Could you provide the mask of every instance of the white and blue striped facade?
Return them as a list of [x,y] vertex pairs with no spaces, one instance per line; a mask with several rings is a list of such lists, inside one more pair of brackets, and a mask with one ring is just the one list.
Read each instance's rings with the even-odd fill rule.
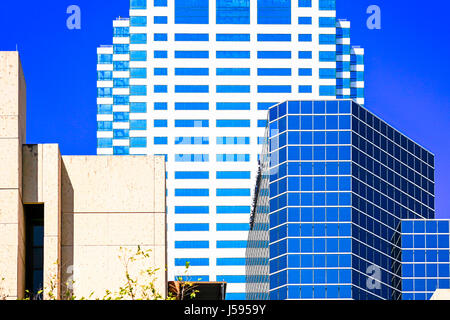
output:
[[169,280],[183,274],[186,260],[190,262],[189,275],[205,281],[228,281],[228,299],[245,299],[245,253],[256,168],[267,120],[267,111],[270,106],[289,99],[324,99],[349,98],[364,104],[364,49],[352,47],[350,41],[349,22],[336,19],[335,0],[260,0],[256,1],[242,0],[131,0],[129,19],[117,19],[113,22],[114,30],[113,45],[98,47],[97,153],[107,155],[136,155],[153,154],[166,155],[167,163],[168,264]]

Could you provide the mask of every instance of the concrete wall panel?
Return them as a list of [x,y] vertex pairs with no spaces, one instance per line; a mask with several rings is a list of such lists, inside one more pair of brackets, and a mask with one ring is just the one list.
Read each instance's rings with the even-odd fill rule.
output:
[[73,204],[68,200],[63,201],[63,212],[154,212],[154,191],[155,185],[154,178],[154,164],[153,157],[125,157],[103,156],[96,157],[82,156],[63,156],[63,160],[65,165],[68,176],[63,178],[63,181],[70,180],[71,187],[67,189],[67,185],[63,183],[63,189],[62,191],[64,199],[71,199],[70,189],[75,190],[73,197]]

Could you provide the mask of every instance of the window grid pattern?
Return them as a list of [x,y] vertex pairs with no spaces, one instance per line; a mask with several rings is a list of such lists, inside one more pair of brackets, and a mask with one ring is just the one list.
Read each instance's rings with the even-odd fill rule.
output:
[[400,229],[401,235],[400,239],[401,251],[401,269],[402,283],[401,287],[402,295],[402,300],[429,300],[436,289],[446,289],[450,288],[450,221],[446,220],[402,220]]
[[[265,119],[269,107],[291,96],[331,99],[336,98],[336,45],[331,43],[335,38],[335,10],[329,5],[317,10],[318,4],[302,7],[298,1],[282,0],[251,1],[247,0],[181,0],[171,1],[131,0],[130,20],[121,18],[114,21],[114,47],[99,47],[98,80],[99,95],[97,110],[97,153],[107,155],[163,154],[172,165],[193,170],[193,174],[175,174],[174,168],[168,171],[168,215],[175,215],[169,228],[177,241],[186,241],[185,236],[174,231],[174,223],[185,222],[183,217],[176,217],[175,206],[181,206],[188,200],[193,206],[208,206],[209,214],[218,214],[230,224],[242,223],[249,214],[248,206],[251,201],[252,179],[259,156],[256,151],[263,142]],[[220,189],[217,206],[209,206],[203,197],[175,196],[175,192],[186,180],[199,189],[210,189],[210,198]],[[169,278],[183,272],[182,267],[175,266],[175,258],[186,259],[195,257],[186,249],[175,249],[175,240],[168,243],[169,261]],[[204,270],[197,272],[196,267],[207,267],[212,282],[222,275],[229,276],[221,265],[216,268],[217,259],[208,259],[207,266],[202,259],[192,268],[195,274],[206,274]],[[257,24],[259,19],[262,24],[258,32],[227,30],[226,25]],[[229,297],[243,298],[244,287],[242,283],[232,283],[228,289]],[[243,230],[226,230],[226,238],[235,241],[247,240]],[[243,257],[244,248],[219,248],[226,256]],[[294,24],[300,28],[293,33],[273,29],[273,24]],[[311,23],[304,32],[298,25],[299,7]],[[292,49],[298,45],[299,34],[312,35],[299,38],[308,48],[304,54]],[[230,262],[236,262],[237,276],[243,276],[246,270],[239,259]],[[329,51],[329,61],[317,62],[320,51]],[[212,33],[205,25],[214,23],[222,30]],[[216,243],[212,243],[201,258],[206,258],[215,248]],[[231,201],[240,209],[235,211],[226,207]],[[211,141],[202,139],[206,136],[214,137]],[[233,171],[232,165],[238,165],[240,169]],[[316,29],[319,19],[323,27]],[[322,75],[318,81],[313,80],[318,74]],[[328,35],[320,40],[319,33]],[[291,68],[300,61],[302,66]],[[236,184],[237,188],[229,188],[230,184]],[[209,230],[215,231],[215,226],[210,226]],[[254,43],[257,48],[248,47]]]
[[[289,101],[269,108],[269,119],[261,157],[260,174],[257,185],[247,249],[247,299],[353,299],[357,300],[388,299],[428,299],[436,288],[449,288],[449,221],[434,220],[434,156],[429,152],[356,103],[349,100],[333,101]],[[377,280],[373,282],[372,276],[375,271]],[[422,229],[417,229],[416,224],[422,225]]]

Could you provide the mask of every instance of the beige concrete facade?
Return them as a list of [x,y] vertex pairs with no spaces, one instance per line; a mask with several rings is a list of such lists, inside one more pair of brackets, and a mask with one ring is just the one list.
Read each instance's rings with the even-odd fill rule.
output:
[[22,201],[22,146],[26,138],[26,86],[18,53],[14,52],[0,53],[0,176],[0,279],[6,295],[13,299],[22,298],[25,286],[25,272],[24,268],[25,252],[24,219]]
[[[166,233],[165,164],[163,156],[61,156],[57,144],[25,145],[25,128],[26,102],[25,83],[17,52],[0,52],[0,300],[4,295],[9,299],[20,299],[24,297],[26,282],[26,243],[26,209],[28,205],[43,205],[43,248],[43,274],[44,288],[53,287],[53,292],[58,298],[69,292],[77,297],[102,298],[107,290],[114,291],[125,283],[125,268],[119,257],[122,253],[121,247],[136,251],[138,246],[151,251],[145,265],[136,265],[134,271],[149,268],[158,268],[156,286],[162,297],[167,295],[166,254]],[[45,290],[44,299],[49,297]]]
[[433,295],[430,300],[450,300],[450,289],[437,289]]
[[74,280],[74,295],[87,297],[94,291],[94,297],[102,298],[107,290],[117,289],[123,284],[124,270],[119,259],[121,247],[136,250],[137,246],[151,250],[151,264],[160,269],[157,274],[159,290],[161,294],[166,294],[166,225],[165,202],[165,165],[163,157],[126,157],[102,156],[98,157],[74,156],[63,157],[62,184],[62,235],[62,261],[63,283],[70,282],[69,277]]

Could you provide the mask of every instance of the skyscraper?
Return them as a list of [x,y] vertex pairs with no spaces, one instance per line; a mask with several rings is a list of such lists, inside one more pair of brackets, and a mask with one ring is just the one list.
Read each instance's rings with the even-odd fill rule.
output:
[[167,167],[168,263],[170,280],[184,272],[185,263],[190,262],[190,274],[194,279],[228,281],[228,299],[245,299],[245,252],[254,181],[259,153],[266,124],[266,114],[269,107],[287,99],[323,99],[350,98],[364,104],[364,49],[350,47],[349,21],[336,20],[335,0],[216,0],[130,0],[130,19],[116,19],[113,24],[114,28],[113,45],[98,47],[98,116],[98,154],[130,155],[153,154],[166,156]]
[[247,252],[247,299],[353,299],[357,300],[378,299],[429,299],[437,288],[450,289],[449,236],[449,221],[434,220],[434,155],[354,101],[346,100],[287,101],[271,107],[268,113],[268,123],[251,221]]
[[399,255],[401,263],[399,270],[401,273],[401,285],[396,288],[402,290],[402,300],[429,300],[436,289],[450,289],[450,233],[449,229],[450,225],[450,220],[418,219],[413,220],[403,220],[397,234],[398,245],[401,245],[401,250]]

